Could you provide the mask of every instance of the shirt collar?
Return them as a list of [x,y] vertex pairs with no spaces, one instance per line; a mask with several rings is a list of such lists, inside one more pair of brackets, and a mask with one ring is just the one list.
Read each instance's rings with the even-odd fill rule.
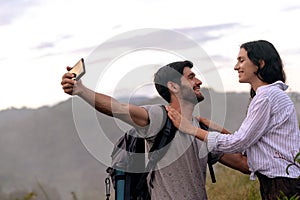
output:
[[256,93],[257,93],[261,90],[265,90],[263,89],[268,88],[274,86],[275,86],[279,88],[284,91],[287,90],[288,86],[289,85],[287,85],[281,81],[277,81],[271,84],[265,85],[258,87]]

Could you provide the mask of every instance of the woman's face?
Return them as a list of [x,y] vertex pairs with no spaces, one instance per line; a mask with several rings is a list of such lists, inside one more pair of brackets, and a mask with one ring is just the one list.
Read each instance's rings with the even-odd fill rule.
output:
[[258,80],[256,73],[258,69],[258,66],[254,65],[247,55],[247,51],[243,48],[240,48],[240,50],[237,58],[237,62],[234,68],[238,73],[239,81],[241,83],[249,83],[251,84]]

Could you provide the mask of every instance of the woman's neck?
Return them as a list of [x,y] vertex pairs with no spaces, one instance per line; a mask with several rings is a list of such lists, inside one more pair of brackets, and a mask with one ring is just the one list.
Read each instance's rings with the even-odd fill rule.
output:
[[264,82],[259,79],[257,79],[259,80],[250,84],[252,89],[256,92],[259,87],[261,86],[268,85],[268,83]]

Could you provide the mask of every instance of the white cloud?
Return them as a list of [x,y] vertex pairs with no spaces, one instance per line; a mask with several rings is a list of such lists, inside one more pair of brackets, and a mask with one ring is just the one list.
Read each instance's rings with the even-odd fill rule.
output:
[[[132,0],[126,1],[105,1],[91,0],[83,1],[75,0],[57,1],[59,0],[31,1],[13,0],[15,1],[0,1],[0,9],[11,11],[1,13],[0,30],[1,34],[0,41],[0,61],[1,71],[3,75],[0,82],[4,97],[2,97],[0,108],[29,106],[36,107],[47,104],[52,104],[69,97],[62,92],[60,85],[60,79],[65,70],[65,65],[71,65],[81,57],[87,57],[96,47],[112,37],[124,32],[140,28],[151,28],[174,29],[187,35],[198,42],[205,50],[223,75],[222,80],[226,90],[246,90],[246,86],[237,83],[236,76],[232,68],[234,64],[239,45],[247,41],[258,39],[266,39],[272,42],[280,53],[285,64],[288,81],[293,91],[300,91],[297,77],[298,71],[300,51],[299,31],[297,27],[297,21],[299,17],[300,3],[295,0],[267,2],[269,1],[257,1],[243,2],[231,0],[227,1],[200,1],[196,0],[176,1],[167,0],[161,1]],[[223,27],[227,25],[228,29]]]

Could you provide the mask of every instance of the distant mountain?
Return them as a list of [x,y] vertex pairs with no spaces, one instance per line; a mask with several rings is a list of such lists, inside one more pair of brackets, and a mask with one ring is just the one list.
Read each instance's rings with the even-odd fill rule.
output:
[[[73,118],[72,107],[72,98],[51,107],[43,107],[36,109],[9,109],[0,112],[0,192],[7,193],[19,190],[24,190],[29,191],[36,188],[38,184],[42,185],[45,190],[49,192],[50,199],[54,199],[59,200],[57,196],[61,195],[61,199],[71,199],[71,192],[73,191],[78,195],[78,199],[105,199],[104,192],[104,180],[107,175],[105,171],[106,167],[92,156],[83,145],[77,132]],[[200,114],[208,118],[213,117],[217,122],[224,123],[225,127],[232,131],[237,129],[245,116],[249,97],[249,93],[227,93],[225,97],[224,94],[202,89],[206,99],[199,104]],[[98,113],[96,116],[98,121],[101,122],[101,128],[112,134],[106,136],[114,143],[123,132],[112,118]],[[80,120],[85,122],[87,125],[80,130],[87,133],[94,131],[89,124],[91,120],[89,115],[86,112],[89,105],[83,102],[77,104],[80,115]],[[151,99],[140,97],[132,102],[138,105],[145,104],[166,104],[161,98],[155,98]],[[298,111],[298,118],[300,111],[300,99],[298,94],[293,94],[293,98]],[[107,149],[104,153],[110,155],[111,150]],[[125,97],[119,100],[126,101],[129,99]]]

